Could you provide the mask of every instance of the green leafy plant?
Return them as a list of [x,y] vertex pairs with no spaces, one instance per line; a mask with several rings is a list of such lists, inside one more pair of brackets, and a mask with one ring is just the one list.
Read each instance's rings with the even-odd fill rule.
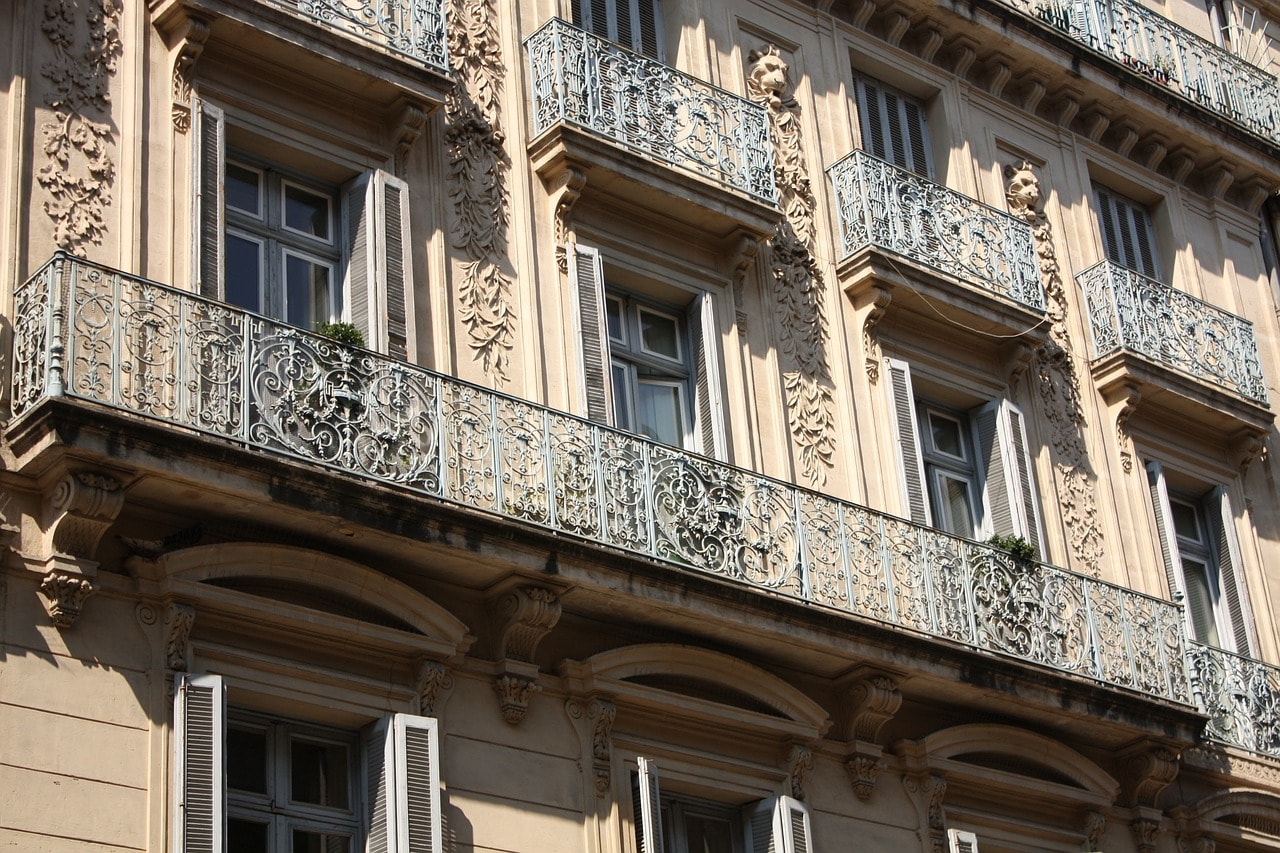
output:
[[345,322],[323,323],[315,329],[318,334],[341,343],[359,347],[365,347],[365,340],[361,330],[353,324]]
[[1016,561],[1023,562],[1035,561],[1038,556],[1036,547],[1020,535],[1012,534],[1010,535],[994,535],[987,540],[987,544],[1010,554]]

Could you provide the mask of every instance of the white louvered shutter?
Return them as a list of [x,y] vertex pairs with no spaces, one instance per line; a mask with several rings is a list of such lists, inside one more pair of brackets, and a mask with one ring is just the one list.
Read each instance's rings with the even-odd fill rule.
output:
[[1026,437],[1024,419],[1020,409],[1007,400],[996,400],[977,408],[970,413],[980,470],[986,513],[984,529],[987,534],[1020,535],[1036,548],[1038,554],[1042,559],[1041,546],[1040,517],[1032,462]]
[[745,821],[748,838],[748,849],[753,853],[811,853],[812,847],[808,808],[804,803],[789,796],[781,796],[760,801],[746,810]]
[[1149,491],[1155,524],[1168,587],[1171,600],[1181,601],[1186,597],[1181,578],[1181,558],[1178,548],[1170,503],[1162,467],[1159,462],[1151,461],[1146,464]]
[[908,362],[895,359],[885,359],[888,380],[887,384],[895,438],[898,449],[900,482],[908,516],[915,523],[931,526],[932,522],[926,490],[923,460],[919,440],[915,404]]
[[695,374],[694,378],[697,426],[700,452],[721,460],[727,459],[726,439],[723,415],[723,397],[720,377],[721,361],[718,329],[715,319],[713,297],[704,292],[697,297],[689,318],[692,331]]
[[978,842],[976,834],[970,832],[953,829],[949,829],[948,833],[949,853],[979,853]]
[[611,403],[608,335],[604,314],[604,278],[602,261],[598,250],[580,244],[567,246],[571,296],[574,313],[579,362],[582,366],[582,376],[580,406],[590,420],[604,424],[613,424],[613,411]]
[[225,229],[224,212],[224,188],[226,149],[225,117],[222,110],[203,99],[197,99],[193,109],[194,118],[192,182],[193,190],[192,279],[201,295],[211,299],[221,299],[224,293],[223,282]]
[[366,853],[438,853],[442,852],[439,785],[438,728],[436,719],[405,714],[396,714],[378,721],[366,729],[363,737],[366,793]]
[[1002,408],[1006,423],[1010,451],[1008,455],[1012,462],[1012,492],[1020,512],[1020,528],[1018,532],[1035,548],[1040,559],[1047,558],[1042,549],[1041,520],[1038,495],[1035,484],[1033,461],[1026,435],[1025,419],[1020,408],[1006,399]]
[[1106,188],[1096,187],[1095,191],[1098,207],[1100,224],[1107,258],[1114,263],[1153,278],[1159,277],[1154,255],[1154,234],[1149,216],[1144,207]]
[[661,9],[659,0],[573,0],[574,24],[602,38],[664,62]]
[[177,853],[222,853],[225,845],[226,821],[225,792],[225,690],[222,678],[215,675],[179,674],[176,679],[174,723],[174,806],[173,813],[174,849]]
[[371,170],[350,181],[342,190],[346,264],[344,287],[345,316],[364,333],[366,346],[400,360],[408,358],[407,299],[412,280],[410,257],[407,183],[382,170]]
[[661,803],[657,768],[653,761],[638,756],[638,770],[633,795],[634,819],[636,823],[637,849],[639,853],[663,853],[663,835],[661,821]]
[[1208,522],[1212,528],[1217,549],[1218,568],[1222,597],[1226,614],[1230,622],[1230,630],[1219,635],[1230,634],[1236,652],[1243,655],[1251,655],[1256,646],[1253,636],[1253,628],[1246,587],[1244,583],[1240,544],[1235,530],[1234,519],[1228,492],[1225,486],[1219,486],[1212,491],[1205,501],[1205,506]]
[[860,77],[855,82],[862,133],[862,146],[864,150],[903,169],[928,178],[934,177],[931,147],[924,104],[917,99],[896,90],[877,80]]

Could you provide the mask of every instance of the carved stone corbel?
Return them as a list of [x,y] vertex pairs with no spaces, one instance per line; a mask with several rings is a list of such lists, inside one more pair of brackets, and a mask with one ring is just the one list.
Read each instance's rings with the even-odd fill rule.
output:
[[860,0],[855,11],[851,17],[851,22],[854,27],[861,30],[865,29],[868,22],[878,9],[878,6],[875,0]]
[[870,668],[856,670],[847,683],[848,689],[846,696],[847,718],[845,733],[846,740],[878,743],[878,737],[883,726],[901,708],[902,696],[899,677],[894,674]]
[[932,63],[938,51],[944,43],[944,36],[941,28],[930,19],[927,18],[919,24],[919,28],[922,33],[917,50],[917,54],[921,60],[927,63]]
[[169,670],[179,672],[190,669],[190,634],[194,624],[195,610],[191,605],[179,603],[170,603],[166,609],[165,618],[165,664]]
[[590,754],[592,785],[597,798],[604,800],[609,795],[612,775],[612,730],[617,711],[615,703],[608,696],[597,694],[584,699],[570,697],[565,703],[565,709],[579,736],[583,755]]
[[1240,189],[1240,196],[1243,207],[1252,215],[1257,215],[1264,201],[1276,189],[1269,184],[1255,179],[1244,184]]
[[415,713],[426,716],[436,715],[441,692],[453,686],[452,678],[447,667],[442,662],[429,660],[423,662],[418,673],[414,694]]
[[809,774],[813,771],[814,764],[812,750],[806,745],[796,743],[791,746],[786,758],[787,771],[790,782],[791,794],[796,800],[806,800],[806,785]]
[[1064,86],[1055,91],[1055,100],[1058,107],[1056,119],[1056,123],[1063,128],[1070,128],[1081,108],[1082,93],[1077,88]]
[[1176,776],[1179,769],[1179,753],[1167,744],[1142,739],[1121,751],[1119,759],[1123,789],[1129,805],[1153,808],[1160,793]]
[[1000,53],[996,53],[986,59],[986,63],[991,67],[990,79],[987,83],[987,89],[992,96],[998,98],[1002,97],[1005,87],[1012,76],[1013,68],[1013,60],[1007,55]]
[[395,157],[396,174],[402,176],[405,172],[407,159],[409,152],[423,130],[429,109],[422,104],[412,101],[404,101],[395,124],[394,135],[396,152]]
[[1171,176],[1176,183],[1184,184],[1197,164],[1192,153],[1184,147],[1174,152],[1171,158]]
[[1179,837],[1178,842],[1181,853],[1215,853],[1216,847],[1216,842],[1212,837],[1201,834],[1196,834],[1192,835],[1184,835]]
[[184,135],[189,131],[191,123],[191,100],[193,92],[196,65],[211,31],[211,24],[207,19],[187,13],[177,37],[178,42],[174,59],[172,77],[172,98],[171,117],[175,131]]
[[49,553],[57,555],[67,555],[95,568],[97,564],[93,559],[102,536],[118,516],[123,506],[124,495],[120,481],[113,476],[102,472],[82,470],[67,474],[55,485],[49,494],[46,507]]
[[1023,74],[1024,80],[1021,90],[1020,106],[1028,113],[1035,114],[1036,110],[1047,91],[1043,78],[1036,74]]
[[61,629],[71,628],[78,621],[86,600],[95,590],[93,583],[83,575],[55,569],[47,573],[41,583],[40,590],[45,599],[45,607],[54,625]]
[[1110,126],[1112,119],[1109,109],[1095,103],[1092,107],[1090,112],[1085,118],[1085,136],[1092,142],[1097,143],[1102,137]]
[[1157,820],[1146,818],[1140,818],[1132,821],[1129,825],[1135,841],[1135,845],[1139,853],[1156,853],[1160,832],[1160,826]]
[[1131,123],[1125,122],[1116,126],[1115,133],[1115,149],[1117,153],[1124,157],[1128,157],[1130,153],[1140,138],[1138,130]]
[[961,79],[965,78],[976,59],[978,43],[974,40],[966,36],[958,36],[950,41],[949,48],[953,58],[952,69],[953,73]]
[[493,683],[499,702],[500,711],[508,724],[517,725],[524,719],[531,699],[534,693],[541,689],[534,678],[509,673],[505,673],[496,677]]
[[1106,817],[1099,811],[1090,811],[1085,815],[1084,824],[1084,833],[1086,837],[1088,849],[1092,851],[1101,850],[1102,838],[1106,828]]
[[1142,164],[1152,171],[1158,170],[1168,152],[1167,142],[1163,137],[1153,134],[1147,138],[1144,144],[1145,155],[1142,159]]
[[867,802],[874,793],[880,773],[888,766],[882,757],[883,751],[881,747],[874,744],[860,742],[855,744],[853,753],[846,760],[844,765],[855,794],[860,801]]
[[911,19],[906,8],[895,3],[885,9],[883,14],[884,26],[884,40],[894,47],[898,46],[911,25]]
[[531,662],[538,644],[556,624],[561,614],[562,608],[555,591],[550,588],[528,585],[514,588],[500,598],[497,605],[498,611],[506,622],[500,630],[497,654],[499,658]]
[[1010,388],[1016,387],[1021,378],[1031,364],[1036,351],[1024,341],[1013,340],[1004,344],[1000,350],[1001,372],[1005,377]]
[[1137,409],[1142,397],[1141,389],[1136,383],[1122,382],[1103,390],[1104,399],[1109,407],[1115,408],[1115,422],[1116,436],[1123,470],[1127,474],[1132,472],[1134,464],[1134,448],[1127,426],[1129,420]]
[[1242,477],[1246,475],[1253,461],[1263,454],[1265,447],[1265,434],[1246,430],[1237,435],[1230,445],[1232,456]]
[[558,267],[563,274],[568,274],[567,247],[572,237],[572,210],[586,184],[586,172],[573,166],[566,166],[556,176],[549,190],[553,205],[554,215],[555,252]]
[[1217,199],[1223,199],[1227,191],[1235,181],[1235,175],[1229,163],[1224,160],[1219,160],[1210,165],[1205,172],[1207,179],[1206,184],[1210,197]]
[[862,338],[865,367],[869,381],[873,384],[878,382],[883,357],[875,330],[892,301],[892,290],[888,287],[877,284],[868,287],[853,299],[855,311],[864,314],[862,325]]
[[904,784],[916,805],[922,824],[921,829],[922,841],[927,841],[927,848],[935,853],[944,853],[947,848],[943,802],[947,787],[946,777],[936,773],[925,773],[904,777]]

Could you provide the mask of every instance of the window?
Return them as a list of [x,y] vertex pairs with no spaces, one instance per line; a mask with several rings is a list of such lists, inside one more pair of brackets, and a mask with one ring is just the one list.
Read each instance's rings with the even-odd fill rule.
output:
[[1042,541],[1032,465],[1021,410],[1008,400],[991,401],[964,412],[916,398],[909,363],[887,358],[888,387],[899,456],[901,483],[910,520],[968,538],[984,539],[994,535],[1016,535],[1024,538],[1039,551]]
[[919,100],[870,77],[857,76],[855,80],[863,150],[900,168],[931,179],[934,175],[931,147],[924,104]]
[[664,62],[660,0],[573,0],[574,24],[605,39]]
[[1145,207],[1107,188],[1095,186],[1099,220],[1107,259],[1118,265],[1153,278],[1160,278],[1154,255],[1154,236],[1150,217]]
[[[710,294],[691,295],[675,288],[665,289],[673,301],[664,301],[604,284],[606,276],[599,251],[578,244],[570,249],[570,265],[583,369],[584,407],[590,419],[646,436],[658,442],[723,457],[724,443],[720,409],[718,335]],[[675,302],[682,294],[687,301],[683,305]]]
[[791,797],[781,796],[736,806],[681,794],[668,793],[661,790],[655,763],[640,756],[637,773],[632,777],[633,809],[637,853],[793,853],[808,853],[811,849],[808,807]]
[[1272,42],[1270,22],[1261,14],[1258,8],[1240,0],[1209,0],[1209,16],[1218,44],[1250,63],[1269,71],[1271,63],[1270,56]]
[[978,840],[975,833],[954,829],[948,829],[948,835],[949,853],[979,853]]
[[368,726],[359,735],[243,712],[233,712],[228,719],[223,681],[218,675],[178,675],[175,703],[174,849],[268,853],[385,853],[411,849],[435,853],[441,850],[438,771],[438,735],[435,719],[396,714]]
[[1183,600],[1191,636],[1197,642],[1248,655],[1253,647],[1246,588],[1241,577],[1240,547],[1235,533],[1230,501],[1225,485],[1197,494],[1170,490],[1162,464],[1153,461],[1147,463],[1148,481],[1159,543],[1170,591],[1174,598]]
[[404,360],[408,354],[407,298],[410,285],[407,185],[384,170],[372,170],[357,174],[340,187],[332,187],[280,164],[262,161],[245,152],[227,153],[227,122],[222,109],[202,100],[196,114],[194,186],[196,190],[192,272],[202,294],[307,329],[333,320],[351,322],[361,329],[368,347]]

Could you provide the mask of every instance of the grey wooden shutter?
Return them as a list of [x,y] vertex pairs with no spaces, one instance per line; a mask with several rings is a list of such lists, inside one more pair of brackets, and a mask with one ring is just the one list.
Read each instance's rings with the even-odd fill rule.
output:
[[1211,492],[1205,501],[1206,514],[1213,531],[1217,548],[1218,570],[1223,599],[1230,622],[1230,634],[1234,643],[1234,651],[1244,655],[1251,655],[1253,649],[1251,615],[1247,600],[1247,591],[1244,584],[1241,551],[1236,533],[1229,495],[1225,486],[1219,486]]
[[1159,277],[1154,255],[1154,235],[1150,219],[1145,209],[1139,204],[1103,187],[1095,187],[1101,229],[1107,258],[1114,263],[1151,277]]
[[364,754],[367,823],[365,853],[438,853],[442,850],[438,758],[438,728],[436,719],[396,713],[371,725],[364,732]]
[[908,516],[914,523],[932,526],[929,504],[926,493],[924,468],[917,428],[917,420],[909,364],[904,361],[886,358],[885,362],[889,380],[887,384],[895,438],[898,448],[900,482]]
[[1006,399],[1002,406],[1009,445],[1008,456],[1013,463],[1013,477],[1011,484],[1020,513],[1018,533],[1034,546],[1041,560],[1046,557],[1042,549],[1041,522],[1038,495],[1035,484],[1033,463],[1025,431],[1025,420],[1019,407]]
[[974,833],[955,829],[950,829],[948,832],[949,853],[978,853],[979,850],[977,837]]
[[718,330],[715,320],[713,297],[708,293],[698,295],[688,320],[692,331],[695,375],[694,380],[696,404],[697,428],[702,453],[723,460],[727,458],[723,413],[723,397],[720,379],[721,362]]
[[373,172],[368,170],[342,187],[342,215],[346,257],[343,291],[345,317],[364,333],[366,346],[376,350],[378,343],[374,321],[376,309],[376,290],[377,274],[375,264],[377,253],[376,242],[370,227],[374,219],[373,210],[375,206]]
[[903,169],[928,178],[934,175],[925,108],[921,101],[870,78],[858,77],[855,82],[863,137],[862,146],[864,150]]
[[225,140],[225,117],[222,110],[203,99],[197,99],[194,110],[195,127],[193,135],[194,150],[192,178],[193,194],[192,276],[199,294],[212,299],[221,299],[224,292],[223,284],[225,227],[224,216]]
[[381,301],[385,352],[393,358],[403,360],[408,358],[408,327],[407,322],[408,296],[412,283],[408,199],[408,184],[385,171],[378,170],[373,177],[377,199],[379,245],[378,284]]
[[1159,462],[1151,461],[1146,464],[1148,484],[1156,530],[1171,601],[1180,602],[1186,597],[1181,578],[1180,558],[1168,495],[1162,467]]
[[1020,533],[1015,522],[1015,514],[1019,512],[1010,492],[1011,477],[1008,468],[1008,445],[1001,435],[1000,414],[1001,401],[994,401],[977,408],[969,414],[980,468],[978,473],[982,486],[985,515],[983,528],[986,534],[1015,535]]
[[568,254],[571,298],[574,308],[580,363],[582,367],[582,396],[580,402],[588,418],[598,423],[611,424],[613,420],[610,391],[610,364],[608,348],[608,334],[604,316],[604,278],[602,261],[598,250],[579,244],[568,247]]
[[659,0],[574,0],[573,12],[576,25],[591,32],[600,37],[664,62],[661,12]]
[[226,810],[225,805],[225,690],[221,676],[180,674],[176,678],[174,725],[174,808],[173,812],[174,850],[178,853],[222,853],[225,845]]
[[638,853],[664,853],[661,819],[661,803],[657,767],[653,762],[642,757],[638,757],[637,785],[634,800],[638,808],[633,816],[636,823]]
[[366,346],[400,360],[408,359],[407,297],[412,280],[411,274],[407,183],[382,170],[371,170],[348,182],[342,190],[346,267],[343,290],[346,317],[364,333]]

